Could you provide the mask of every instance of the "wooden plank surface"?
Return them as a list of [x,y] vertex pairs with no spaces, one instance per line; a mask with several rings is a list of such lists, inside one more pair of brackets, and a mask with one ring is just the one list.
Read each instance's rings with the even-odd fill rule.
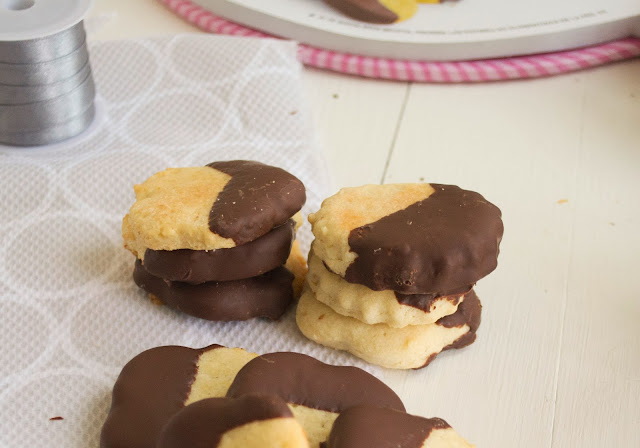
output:
[[586,78],[582,104],[581,144],[576,165],[577,170],[575,196],[570,198],[572,217],[571,262],[567,271],[567,303],[560,357],[557,399],[552,447],[640,447],[640,296],[635,281],[640,271],[640,201],[638,197],[640,190],[640,63],[627,63],[594,72]]
[[382,182],[385,168],[408,94],[408,85],[404,83],[384,82],[369,80],[311,69],[306,69],[304,75],[305,82],[316,124],[318,137],[329,165],[335,188]]

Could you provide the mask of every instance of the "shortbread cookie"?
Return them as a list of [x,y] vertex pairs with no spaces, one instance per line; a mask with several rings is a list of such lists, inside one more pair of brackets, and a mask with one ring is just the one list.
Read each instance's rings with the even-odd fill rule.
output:
[[470,291],[470,287],[464,288],[457,293],[444,296],[433,294],[423,294],[407,295],[392,291],[374,291],[365,286],[347,282],[339,276],[330,272],[319,258],[315,256],[312,249],[309,258],[309,271],[307,277],[308,284],[316,299],[332,308],[337,313],[355,318],[367,324],[373,324],[384,323],[393,328],[400,328],[410,325],[422,325],[431,324],[443,317],[455,313],[459,304]]
[[302,292],[308,269],[306,259],[302,254],[299,243],[296,239],[293,243],[289,257],[285,265],[285,268],[295,275],[292,285],[293,286],[294,298],[299,298]]
[[284,267],[279,267],[265,274],[255,277],[245,279],[222,282],[209,282],[196,285],[180,282],[173,282],[151,275],[142,265],[141,260],[136,260],[133,277],[136,284],[166,305],[193,316],[212,321],[240,321],[260,317],[276,320],[282,316],[294,299],[292,283],[295,276]]
[[228,281],[249,278],[263,274],[284,264],[288,258],[295,235],[295,220],[289,220],[288,222],[275,228],[266,234],[248,243],[231,248],[205,251],[201,250],[180,249],[172,251],[146,249],[142,262],[146,270],[154,276],[173,281],[178,281],[196,284],[213,281]]
[[123,221],[122,231],[126,247],[140,259],[147,249],[168,251],[180,249],[203,250],[225,249],[243,245],[264,235],[276,227],[281,226],[300,210],[306,199],[304,186],[296,177],[281,169],[251,161],[214,162],[204,167],[178,168],[168,169],[152,176],[141,184],[135,186],[136,201]]
[[230,281],[195,284],[169,281],[155,276],[147,271],[140,260],[136,260],[133,277],[135,283],[150,294],[151,298],[187,314],[203,319],[215,321],[241,321],[259,317],[277,320],[283,315],[295,298],[299,297],[306,272],[306,264],[296,241],[285,266],[278,267],[260,276]]
[[446,421],[435,417],[429,419],[392,410],[367,406],[360,406],[350,408],[342,413],[335,422],[325,448],[470,448],[474,447],[454,431]]
[[500,210],[477,193],[460,189],[456,186],[433,184],[388,184],[346,188],[324,201],[320,210],[309,217],[316,240],[313,248],[330,270],[350,282],[364,285],[374,290],[392,290],[407,294],[419,294],[434,293],[442,295],[472,285],[495,269],[503,230]]
[[230,385],[239,370],[256,355],[243,350],[214,345],[201,349],[194,349],[176,346],[157,347],[146,351],[138,355],[126,364],[114,385],[111,408],[101,434],[101,448],[156,448],[160,432],[171,417],[187,405],[205,398],[225,396]]
[[404,411],[404,406],[399,398],[389,387],[373,376],[358,368],[327,365],[311,357],[296,353],[273,353],[260,356],[251,361],[240,370],[228,391],[227,396],[238,397],[247,394],[266,394],[279,396],[289,404],[294,414],[306,432],[311,448],[318,448],[321,442],[326,440],[333,423],[341,411],[356,405],[365,404]]
[[432,324],[407,326],[403,328],[393,328],[384,324],[368,325],[354,318],[341,315],[329,307],[315,299],[312,291],[308,287],[303,293],[298,304],[296,318],[298,326],[303,334],[310,339],[323,345],[349,352],[373,364],[395,369],[416,369],[426,366],[443,350],[464,347],[474,342],[481,315],[481,304],[475,293],[468,294],[454,314],[447,316]]
[[388,24],[407,19],[413,16],[417,10],[417,4],[416,0],[325,0],[326,3],[347,15],[357,20],[371,23],[384,24]]
[[159,438],[158,448],[195,448],[199,447],[216,448],[308,448],[308,443],[303,430],[284,401],[274,396],[247,395],[239,398],[211,398],[199,401],[188,406],[177,412],[166,424]]

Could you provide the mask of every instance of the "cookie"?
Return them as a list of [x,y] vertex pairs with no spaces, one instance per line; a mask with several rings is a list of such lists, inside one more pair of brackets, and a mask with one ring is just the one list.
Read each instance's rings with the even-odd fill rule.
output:
[[354,318],[342,315],[315,299],[312,291],[308,287],[303,293],[298,304],[296,315],[297,324],[302,333],[308,338],[323,345],[346,351],[373,364],[395,369],[416,369],[426,366],[443,350],[465,347],[475,341],[476,333],[480,323],[481,311],[481,304],[475,292],[467,295],[454,314],[445,317],[432,324],[407,326],[403,328],[393,328],[384,324],[368,325]]
[[275,320],[280,318],[294,299],[292,284],[294,275],[282,266],[265,274],[252,278],[222,282],[209,282],[196,285],[185,283],[168,281],[150,274],[142,265],[141,260],[136,260],[133,276],[135,283],[161,302],[184,313],[207,320],[218,321],[240,321],[258,317],[263,317]]
[[291,219],[286,223],[273,229],[269,232],[253,241],[233,248],[210,250],[200,250],[180,249],[171,251],[146,249],[142,258],[145,269],[152,275],[168,280],[184,282],[196,284],[213,281],[228,281],[248,278],[258,276],[285,264],[290,252],[292,243],[295,237],[296,220]]
[[237,372],[249,361],[257,355],[241,350],[215,345],[201,349],[194,349],[176,346],[157,347],[139,354],[126,364],[114,385],[111,408],[101,432],[101,448],[156,448],[160,433],[169,419],[185,406],[205,398],[224,397]]
[[296,420],[285,402],[274,396],[246,395],[238,398],[211,398],[199,401],[188,406],[179,411],[168,421],[159,437],[158,448],[173,448],[196,447],[219,448],[308,448],[308,443],[303,430]]
[[470,448],[474,447],[454,431],[446,421],[435,417],[429,419],[400,412],[394,410],[367,406],[356,406],[345,411],[336,419],[325,448]]
[[293,243],[289,257],[285,265],[284,265],[287,270],[294,274],[294,279],[292,283],[294,298],[299,298],[302,292],[308,270],[306,259],[302,254],[299,243],[296,239]]
[[388,184],[346,188],[324,201],[320,210],[309,217],[315,237],[314,250],[331,271],[339,275],[349,282],[364,285],[376,291],[391,290],[406,294],[433,294],[444,295],[475,283],[495,269],[503,230],[500,210],[477,193],[460,189],[456,186],[435,184]]
[[265,394],[278,396],[289,404],[293,413],[306,432],[311,447],[316,448],[327,438],[333,424],[339,413],[352,406],[365,404],[404,411],[404,406],[398,396],[381,381],[364,371],[355,367],[334,366],[325,364],[311,357],[296,353],[273,353],[260,356],[247,363],[237,374],[227,393],[227,397],[238,397],[248,394]]
[[155,300],[187,314],[203,319],[215,321],[241,321],[259,317],[277,320],[282,316],[294,299],[299,296],[305,272],[304,261],[297,243],[286,265],[274,269],[262,275],[244,279],[220,282],[208,282],[194,285],[189,283],[169,281],[153,275],[147,271],[140,260],[136,260],[133,277],[135,283],[150,294]]
[[459,304],[464,300],[465,295],[470,293],[470,287],[464,288],[455,294],[441,296],[434,294],[421,294],[407,295],[392,291],[374,291],[365,286],[347,282],[339,276],[329,271],[318,257],[313,254],[313,247],[309,257],[309,269],[307,277],[307,282],[316,299],[340,314],[355,318],[367,324],[373,324],[384,323],[393,328],[400,328],[410,325],[422,325],[431,324],[443,317],[455,313]]
[[300,210],[306,199],[304,186],[296,177],[281,169],[252,161],[239,161],[213,162],[205,167],[171,168],[154,175],[141,184],[135,186],[136,201],[123,221],[122,231],[126,247],[140,259],[148,249],[169,251],[181,249],[203,250],[227,249],[248,243],[266,234],[273,229],[286,223],[294,214]]
[[405,20],[413,16],[417,10],[417,5],[416,0],[325,0],[326,3],[345,14],[357,20],[371,23],[384,24],[390,24],[398,21]]

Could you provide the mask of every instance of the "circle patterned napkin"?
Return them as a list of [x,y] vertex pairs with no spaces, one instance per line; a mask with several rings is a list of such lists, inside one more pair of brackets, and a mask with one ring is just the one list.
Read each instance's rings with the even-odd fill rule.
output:
[[[90,47],[98,93],[98,117],[89,130],[74,140],[48,147],[26,148],[0,147],[0,315],[2,319],[0,340],[0,447],[98,447],[99,432],[109,407],[111,388],[122,366],[136,354],[153,346],[174,344],[199,347],[214,343],[245,348],[260,353],[285,350],[305,352],[330,363],[364,365],[349,355],[326,349],[306,340],[297,329],[292,311],[277,323],[260,320],[238,323],[219,323],[203,321],[151,303],[131,280],[134,257],[123,248],[120,233],[121,219],[134,201],[133,185],[168,167],[200,165],[224,159],[254,159],[285,168],[299,177],[307,186],[308,200],[304,214],[317,210],[328,189],[327,170],[318,150],[303,96],[295,44],[274,40],[184,35],[162,39],[96,43]],[[307,226],[299,234],[307,249],[311,236]]]

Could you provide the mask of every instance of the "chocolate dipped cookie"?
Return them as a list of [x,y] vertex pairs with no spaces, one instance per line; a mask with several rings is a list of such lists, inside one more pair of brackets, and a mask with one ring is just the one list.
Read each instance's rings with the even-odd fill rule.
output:
[[430,184],[388,184],[346,188],[324,201],[320,210],[309,217],[315,237],[314,250],[330,271],[350,282],[363,285],[375,291],[390,290],[405,294],[430,294],[445,295],[474,284],[496,268],[503,227],[500,210],[479,194],[450,185]]
[[455,313],[459,305],[467,295],[472,293],[469,286],[445,295],[432,294],[416,294],[408,295],[389,290],[375,291],[365,286],[348,282],[339,276],[329,271],[319,257],[315,256],[313,248],[309,256],[309,271],[306,278],[310,289],[317,300],[323,303],[339,314],[355,318],[366,324],[374,324],[383,323],[393,328],[401,328],[411,325],[422,325],[431,324],[448,315]]
[[389,409],[379,408],[368,406],[356,406],[345,411],[336,419],[325,448],[470,448],[474,447],[459,435],[455,431],[446,421],[438,418],[424,418]]
[[431,324],[406,326],[402,328],[394,328],[382,323],[371,325],[354,318],[342,315],[316,299],[311,289],[307,288],[303,293],[297,306],[296,321],[299,328],[306,337],[325,346],[347,351],[370,363],[393,369],[417,369],[427,366],[441,351],[456,348],[462,348],[474,342],[476,338],[476,332],[480,324],[482,306],[476,294],[472,290],[460,304],[456,312]]
[[354,19],[365,22],[380,24],[390,24],[411,18],[417,11],[418,7],[418,3],[441,3],[441,0],[325,0],[326,3],[348,16]]
[[[145,254],[148,249],[155,251],[170,251],[183,249],[207,251],[234,248],[258,239],[276,228],[285,224],[300,210],[306,199],[304,186],[296,177],[279,168],[262,164],[258,162],[238,160],[212,163],[204,167],[170,168],[154,175],[141,184],[135,186],[136,201],[123,221],[122,231],[126,247],[144,263]],[[197,279],[204,281],[216,280],[215,276]],[[280,240],[280,244],[292,244],[285,238]]]
[[144,254],[144,267],[152,275],[168,280],[196,284],[213,281],[220,282],[244,279],[261,275],[285,264],[290,254],[299,219],[299,213],[286,223],[275,228],[266,234],[248,243],[231,248],[211,250],[193,250],[189,249],[167,250],[157,250],[147,249]]
[[250,360],[257,356],[242,349],[228,348],[217,345],[213,345],[202,349],[194,349],[177,346],[157,347],[141,353],[128,362],[122,370],[113,388],[111,409],[102,429],[100,443],[101,448],[157,448],[161,433],[169,420],[187,405],[206,398],[217,397],[224,397],[237,372]]
[[318,448],[327,438],[335,420],[341,412],[353,406],[365,404],[404,411],[404,406],[398,396],[381,381],[364,371],[355,367],[331,366],[303,354],[284,352],[259,356],[248,363],[239,371],[227,393],[227,397],[238,397],[248,394],[265,394],[278,396],[288,403],[293,413],[306,432],[311,448]]
[[237,280],[194,284],[172,281],[157,277],[148,272],[140,260],[136,261],[133,276],[134,282],[141,288],[148,292],[152,299],[184,313],[203,319],[214,321],[242,321],[258,317],[276,320],[282,316],[297,296],[299,297],[306,270],[304,259],[296,242],[287,263],[264,274],[253,277]]
[[186,447],[233,448],[309,448],[307,439],[302,428],[296,420],[285,402],[276,396],[261,395],[247,395],[237,398],[212,398],[201,400],[186,407],[179,411],[168,421],[159,437],[158,448],[182,448]]
[[417,4],[416,0],[325,0],[326,3],[344,14],[357,20],[371,23],[384,24],[390,24],[398,21],[405,20],[413,16],[417,10]]

